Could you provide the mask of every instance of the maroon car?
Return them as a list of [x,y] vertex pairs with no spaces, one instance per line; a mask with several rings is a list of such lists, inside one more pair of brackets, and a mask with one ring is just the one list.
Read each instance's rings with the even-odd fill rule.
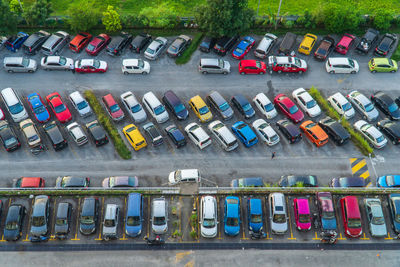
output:
[[94,38],[88,45],[85,50],[90,55],[96,56],[102,49],[104,49],[111,40],[111,38],[106,34],[102,33]]
[[280,94],[275,97],[274,102],[275,106],[276,106],[291,120],[295,123],[297,123],[303,120],[304,119],[304,115],[303,113],[296,105],[291,99],[284,94]]
[[111,94],[108,94],[102,97],[102,100],[107,111],[113,120],[116,121],[122,120],[124,117],[124,113],[120,107]]

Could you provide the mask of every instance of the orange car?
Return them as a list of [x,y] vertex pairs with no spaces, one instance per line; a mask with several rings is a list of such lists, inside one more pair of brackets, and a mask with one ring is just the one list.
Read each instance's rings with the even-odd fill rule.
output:
[[321,147],[327,143],[329,138],[325,131],[316,123],[310,120],[303,122],[300,126],[300,128],[305,134],[317,147]]
[[70,49],[74,52],[79,53],[90,41],[92,37],[92,35],[88,33],[82,32],[75,36],[69,44]]

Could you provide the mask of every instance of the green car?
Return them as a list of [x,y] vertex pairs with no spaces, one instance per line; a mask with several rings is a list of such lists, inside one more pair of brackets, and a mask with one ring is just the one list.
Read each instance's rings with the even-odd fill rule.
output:
[[392,59],[384,58],[373,58],[368,62],[369,69],[372,73],[381,72],[389,72],[393,73],[397,71],[398,69],[398,67],[397,62],[393,61]]

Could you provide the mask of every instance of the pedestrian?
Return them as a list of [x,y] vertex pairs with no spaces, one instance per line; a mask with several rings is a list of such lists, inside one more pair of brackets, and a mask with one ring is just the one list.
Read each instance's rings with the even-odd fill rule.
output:
[[75,69],[73,64],[70,64],[69,68],[73,74],[75,73]]
[[271,159],[271,160],[275,157],[276,153],[277,152],[272,152]]

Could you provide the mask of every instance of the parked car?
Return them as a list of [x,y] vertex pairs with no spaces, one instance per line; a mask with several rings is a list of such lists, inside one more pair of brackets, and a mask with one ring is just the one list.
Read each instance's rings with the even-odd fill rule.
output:
[[225,120],[232,118],[234,114],[232,109],[229,104],[220,93],[216,91],[213,91],[208,94],[206,98],[208,102],[214,109],[218,111],[219,115]]
[[107,204],[105,208],[104,221],[103,219],[102,230],[102,239],[106,241],[110,240],[111,239],[116,239],[119,237],[117,236],[119,221],[119,217],[120,209],[118,205],[114,204]]
[[144,105],[153,118],[156,119],[157,123],[163,123],[169,120],[169,115],[164,106],[154,94],[153,92],[149,92],[143,95],[142,101]]
[[122,130],[126,138],[135,151],[137,151],[147,146],[146,140],[140,132],[138,128],[133,124],[130,124],[126,126]]
[[319,44],[319,45],[314,53],[314,58],[318,60],[325,60],[333,50],[335,46],[335,42],[333,38],[329,36],[325,36],[321,41]]
[[225,198],[224,209],[224,231],[226,235],[231,236],[235,236],[239,234],[240,230],[241,221],[240,200],[238,197],[234,196],[228,196]]
[[246,178],[233,179],[231,182],[231,187],[235,188],[254,187],[263,187],[264,185],[262,177],[244,177]]
[[329,135],[330,139],[334,141],[336,145],[342,145],[346,143],[350,140],[350,135],[343,127],[339,122],[327,116],[323,119],[318,122],[318,123],[325,132]]
[[375,30],[376,29],[369,28],[361,39],[359,43],[356,47],[356,51],[361,52],[359,53],[367,54],[373,45],[378,39],[379,37],[379,31]]
[[396,188],[400,187],[400,175],[383,175],[385,176],[381,176],[376,179],[376,185],[377,187],[386,188]]
[[362,225],[361,216],[358,203],[358,200],[356,196],[346,196],[340,199],[341,207],[341,213],[343,221],[343,225],[345,234],[349,237],[354,238],[361,236],[362,232]]
[[171,57],[179,57],[190,44],[191,44],[192,40],[193,39],[186,35],[179,35],[169,47],[167,51],[167,55]]
[[396,234],[399,234],[400,232],[400,194],[399,194],[393,193],[395,194],[389,194],[388,197],[389,209],[390,217],[392,224],[392,228]]
[[69,95],[69,99],[71,102],[73,106],[78,112],[81,117],[85,117],[89,116],[93,114],[93,112],[90,106],[83,96],[81,94],[79,91],[76,91],[70,94]]
[[151,220],[152,232],[157,235],[166,233],[168,229],[168,204],[165,198],[161,197],[159,198],[155,198],[152,200],[151,211]]
[[199,50],[203,52],[208,53],[212,50],[216,43],[217,39],[209,36],[204,37],[204,38],[199,46]]
[[8,72],[8,73],[21,72],[25,72],[32,73],[36,71],[37,69],[37,64],[35,60],[26,58],[24,57],[4,57],[3,64],[4,70]]
[[397,41],[397,36],[394,34],[386,33],[382,38],[375,50],[375,54],[381,56],[387,56],[389,52]]
[[277,184],[281,187],[294,187],[300,185],[304,187],[318,187],[318,184],[317,177],[313,175],[283,175],[285,176],[281,176],[281,178]]
[[340,41],[337,44],[335,48],[335,51],[341,54],[346,55],[350,47],[354,41],[356,37],[353,35],[346,33],[342,36],[342,37]]
[[293,123],[286,119],[283,119],[276,122],[276,125],[283,135],[286,137],[290,144],[296,143],[302,139],[302,136],[300,131],[298,127],[293,124]]
[[173,185],[175,185],[181,183],[200,183],[201,181],[201,177],[200,173],[198,169],[181,169],[169,173],[168,178],[168,184]]
[[387,230],[383,213],[381,201],[379,198],[365,198],[364,200],[364,204],[366,211],[367,217],[369,222],[368,226],[369,226],[370,233],[372,237],[383,237],[387,236]]
[[13,182],[13,188],[44,188],[45,186],[45,181],[43,178],[39,177],[19,177],[21,178],[14,179]]
[[254,51],[254,55],[259,58],[264,59],[265,59],[272,48],[275,44],[278,38],[278,37],[273,34],[269,33],[266,33],[262,39],[260,41],[258,45]]
[[284,72],[288,72],[299,73],[301,74],[307,71],[307,64],[304,60],[297,57],[289,56],[269,56],[268,59],[268,66],[272,75],[272,71],[280,73]]
[[73,122],[67,126],[66,127],[67,130],[72,138],[76,143],[79,146],[81,146],[87,143],[88,143],[88,139],[85,133],[80,125],[76,122]]
[[189,137],[194,143],[197,146],[201,149],[203,149],[211,144],[212,141],[209,135],[203,130],[201,126],[196,123],[190,123],[185,127],[185,131]]
[[90,179],[87,177],[66,176],[65,176],[63,177],[57,177],[56,182],[56,188],[88,188],[90,185]]
[[247,217],[249,231],[253,232],[254,233],[261,233],[263,229],[263,223],[264,219],[263,212],[262,200],[260,198],[256,198],[248,197],[247,200],[247,213],[248,219]]
[[124,59],[122,62],[122,73],[126,75],[129,74],[140,74],[145,75],[150,73],[150,64],[146,61],[141,60],[143,59]]
[[189,105],[193,111],[200,121],[204,123],[212,120],[213,116],[209,108],[202,98],[198,95],[192,97],[189,102]]
[[245,56],[251,49],[254,45],[255,43],[255,39],[250,36],[246,36],[240,41],[232,52],[232,57],[236,59],[243,59]]
[[223,37],[219,39],[213,48],[213,51],[217,54],[221,56],[225,56],[227,52],[231,50],[232,48],[236,43],[239,39],[239,36],[235,35],[237,36],[227,37]]
[[244,116],[246,118],[244,119],[249,119],[253,117],[255,114],[255,112],[249,101],[241,94],[235,94],[231,99],[232,105],[236,107],[240,114]]
[[300,231],[309,231],[311,228],[311,216],[310,211],[309,202],[307,198],[294,198],[293,201],[294,211],[294,215],[297,229]]
[[166,48],[167,46],[168,41],[166,38],[162,37],[158,37],[152,41],[144,53],[144,57],[150,60],[156,60]]
[[324,231],[328,231],[333,230],[334,232],[337,228],[337,224],[336,220],[334,202],[333,204],[332,196],[330,192],[317,192],[316,195],[316,202],[320,220],[321,226],[321,230]]
[[300,125],[300,128],[312,143],[313,143],[318,147],[320,147],[328,143],[329,138],[328,136],[322,128],[316,123],[310,120],[307,120]]
[[85,197],[83,201],[81,210],[79,218],[79,230],[81,234],[86,235],[90,235],[96,232],[97,222],[98,222],[99,206],[99,200],[95,197]]
[[356,74],[359,70],[359,65],[357,61],[356,60],[345,57],[329,57],[325,64],[326,71],[331,74],[346,74],[350,73],[351,74]]
[[54,121],[43,126],[43,129],[51,143],[51,144],[55,151],[59,151],[63,149],[68,146],[68,143],[61,132],[55,121]]
[[127,46],[131,43],[133,38],[132,35],[125,32],[121,32],[120,34],[112,38],[111,43],[110,41],[106,48],[107,53],[112,56],[117,56],[121,55]]
[[364,95],[357,91],[351,91],[347,96],[347,97],[355,108],[359,111],[362,116],[364,120],[373,121],[377,119],[379,115],[379,113],[375,108],[371,101]]
[[54,92],[46,97],[47,102],[50,107],[58,120],[62,123],[64,123],[68,122],[72,120],[72,116],[68,108],[63,102],[59,93],[58,92]]
[[150,43],[152,38],[150,34],[144,33],[140,33],[142,34],[138,34],[135,38],[134,37],[130,45],[130,49],[132,52],[139,53]]
[[253,98],[253,102],[254,104],[263,115],[268,119],[272,119],[277,116],[277,112],[274,106],[274,105],[267,96],[263,93],[259,93]]
[[398,66],[397,62],[392,60],[393,59],[385,58],[372,58],[368,63],[369,70],[373,73],[380,72],[389,72],[393,73],[397,72],[398,68]]
[[72,206],[70,203],[66,202],[59,202],[57,206],[57,211],[54,224],[54,230],[55,238],[63,240],[67,238],[68,234],[70,231],[71,224],[72,210]]
[[354,117],[355,113],[355,112],[350,102],[339,92],[328,97],[328,101],[331,106],[338,112],[338,114],[348,120]]
[[164,93],[164,95],[162,99],[166,107],[176,116],[178,120],[185,120],[189,115],[189,113],[187,109],[183,103],[180,99],[172,90],[169,90]]
[[292,53],[293,51],[294,46],[296,42],[297,36],[296,34],[289,32],[287,32],[284,37],[278,48],[278,53],[285,54],[283,55],[288,55]]
[[3,144],[3,145],[7,152],[11,152],[16,150],[16,149],[20,148],[21,144],[13,129],[11,127],[6,120],[2,120],[1,122],[0,120],[0,139]]
[[186,145],[186,140],[183,134],[179,128],[174,124],[171,125],[166,127],[165,130],[166,133],[170,138],[176,147],[178,148],[182,147]]
[[266,65],[264,62],[256,60],[241,60],[239,63],[238,67],[239,73],[243,75],[246,74],[265,74],[267,69]]
[[213,196],[202,196],[200,202],[200,232],[202,237],[207,238],[213,238],[217,235],[218,231],[218,208],[216,198]]
[[143,128],[144,130],[150,139],[153,146],[158,146],[162,144],[164,140],[161,134],[158,129],[152,122],[149,122],[145,124],[144,123]]
[[50,204],[49,197],[45,195],[39,195],[35,197],[32,209],[30,221],[30,241],[42,241],[48,239],[48,234],[50,229],[49,225],[50,209]]
[[359,187],[366,187],[367,183],[365,179],[362,177],[341,177],[337,178],[333,178],[330,183],[330,187],[342,188]]
[[59,54],[64,47],[68,42],[70,38],[69,34],[63,31],[56,31],[58,32],[52,34],[43,44],[41,48],[41,52],[45,55],[59,55]]
[[46,56],[41,58],[41,67],[45,70],[62,70],[66,71],[70,70],[70,66],[73,65],[74,65],[74,63],[73,59],[64,57],[62,56]]
[[138,187],[139,185],[139,181],[137,176],[130,176],[132,177],[126,176],[114,176],[105,178],[104,179],[102,182],[102,187],[105,188],[122,188]]
[[208,128],[210,131],[215,137],[221,146],[225,151],[231,151],[237,148],[238,146],[238,142],[234,135],[229,130],[221,121],[217,120],[215,120],[208,125]]
[[26,210],[24,206],[19,204],[14,204],[10,205],[7,212],[3,234],[4,239],[8,241],[16,241],[22,236],[23,226],[24,219],[26,214]]
[[258,143],[258,138],[254,132],[247,124],[242,121],[237,121],[239,122],[234,123],[231,128],[233,132],[238,138],[246,147],[250,147]]
[[270,124],[263,119],[258,119],[254,121],[252,125],[256,132],[263,142],[265,142],[268,146],[272,146],[278,143],[279,143],[280,139],[278,134],[275,131]]
[[125,107],[128,111],[135,123],[139,123],[145,121],[147,118],[146,112],[144,110],[142,106],[139,102],[136,97],[131,91],[128,91],[120,95],[121,101]]
[[0,50],[2,50],[5,46],[5,44],[9,38],[9,35],[8,37],[4,36],[0,36]]
[[30,55],[35,55],[41,48],[41,47],[46,40],[50,37],[50,34],[45,31],[41,30],[37,32],[30,35],[23,43],[22,47],[25,54]]
[[90,122],[85,124],[87,131],[91,137],[97,147],[104,145],[110,142],[109,141],[109,140],[104,129],[103,128],[97,120],[94,120]]
[[95,56],[99,54],[109,43],[111,40],[111,38],[106,34],[102,33],[93,38],[91,42],[88,45],[85,50],[89,55]]
[[303,109],[308,116],[312,117],[316,117],[320,115],[321,114],[321,110],[318,104],[317,103],[307,91],[303,88],[299,88],[295,90],[294,90],[292,94],[293,99],[294,99],[299,106]]
[[304,114],[303,113],[296,105],[291,99],[284,94],[278,94],[274,99],[274,103],[284,115],[295,123],[301,122],[304,118]]
[[29,147],[30,148],[32,148],[39,145],[42,141],[36,127],[31,119],[25,119],[25,120],[19,123],[20,128],[24,135],[26,140]]
[[387,140],[383,135],[374,125],[370,124],[363,120],[360,120],[355,123],[354,124],[354,128],[363,135],[370,144],[376,148],[379,149],[383,148],[387,143]]
[[230,73],[230,63],[221,59],[209,58],[201,58],[200,61],[198,69],[202,74],[214,73],[215,74],[226,74]]
[[303,54],[308,55],[310,54],[317,40],[317,36],[313,34],[307,33],[304,37],[298,49],[298,52]]
[[73,38],[69,44],[69,47],[73,52],[80,53],[92,39],[92,35],[88,33],[84,32],[80,32]]
[[285,196],[281,193],[270,193],[268,197],[267,198],[267,203],[269,203],[269,220],[272,234],[284,234],[287,232],[288,228],[288,218],[286,204]]
[[22,32],[18,32],[17,34],[10,37],[5,42],[5,44],[4,44],[7,49],[13,52],[17,52],[21,47],[25,41],[29,36],[27,33]]
[[45,123],[50,120],[50,115],[46,107],[45,106],[43,101],[40,95],[36,93],[31,94],[27,96],[27,101],[30,108],[36,119],[39,123]]
[[113,96],[110,94],[108,94],[104,96],[103,95],[102,100],[103,104],[111,118],[115,121],[119,121],[123,119],[125,115],[123,111],[115,100]]
[[143,203],[144,199],[141,193],[129,193],[128,195],[125,222],[125,231],[126,235],[131,237],[135,237],[139,236],[142,232],[143,222],[143,210],[144,208]]
[[96,59],[80,59],[76,61],[75,62],[75,71],[78,73],[104,73],[107,71],[108,67],[107,62]]
[[392,143],[392,144],[396,145],[400,144],[400,122],[397,122],[391,121],[388,119],[384,119],[380,121],[376,124],[376,125],[379,130],[386,135],[386,136]]
[[371,95],[371,100],[374,105],[379,109],[387,116],[392,120],[400,120],[400,111],[399,107],[395,101],[387,94],[381,91],[377,91],[377,92]]

